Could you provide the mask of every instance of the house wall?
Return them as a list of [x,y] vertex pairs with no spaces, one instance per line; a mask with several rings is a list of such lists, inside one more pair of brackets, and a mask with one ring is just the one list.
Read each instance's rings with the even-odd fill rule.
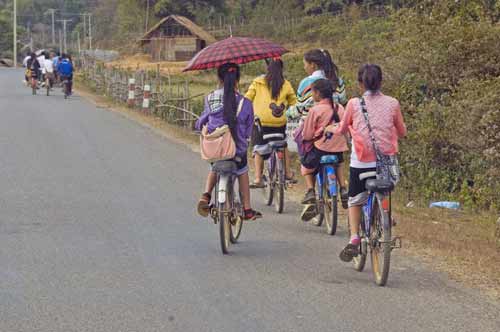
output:
[[179,37],[171,38],[167,37],[161,38],[152,38],[148,47],[148,51],[154,60],[159,61],[189,61],[201,48],[202,42],[198,38],[185,36],[187,37]]

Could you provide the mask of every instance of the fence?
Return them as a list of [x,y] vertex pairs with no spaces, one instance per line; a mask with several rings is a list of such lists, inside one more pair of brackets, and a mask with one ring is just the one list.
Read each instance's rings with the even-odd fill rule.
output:
[[84,83],[100,94],[108,97],[115,101],[126,103],[131,107],[137,109],[146,114],[151,114],[159,117],[169,122],[189,128],[194,127],[194,122],[198,119],[198,115],[193,111],[193,100],[201,96],[190,96],[189,81],[187,80],[172,79],[172,77],[160,74],[159,68],[155,71],[149,71],[139,70],[133,71],[112,67],[108,67],[93,58],[86,57],[80,60],[81,71],[83,75]]

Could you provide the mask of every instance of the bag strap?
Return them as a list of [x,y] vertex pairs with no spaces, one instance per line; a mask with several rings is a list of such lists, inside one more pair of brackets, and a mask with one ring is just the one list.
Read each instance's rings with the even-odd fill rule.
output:
[[376,143],[376,138],[375,138],[373,130],[369,120],[369,117],[365,100],[362,96],[360,100],[361,109],[366,123],[368,128],[370,137],[373,147],[375,154],[376,152],[377,158],[382,154],[381,153]]

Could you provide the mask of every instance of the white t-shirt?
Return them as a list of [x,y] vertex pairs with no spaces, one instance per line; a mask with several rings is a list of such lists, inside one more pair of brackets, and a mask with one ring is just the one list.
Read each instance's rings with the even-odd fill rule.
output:
[[363,169],[372,168],[376,168],[376,162],[363,162],[359,161],[358,157],[354,148],[353,146],[352,148],[350,164],[350,167],[355,168]]
[[44,71],[45,57],[44,55],[37,57],[37,59],[40,65],[40,70],[41,68],[42,72]]
[[26,67],[27,67],[28,62],[31,57],[32,56],[26,56],[23,61],[23,66]]
[[52,73],[54,72],[54,68],[53,61],[50,59],[45,59],[44,62],[43,69],[44,73]]

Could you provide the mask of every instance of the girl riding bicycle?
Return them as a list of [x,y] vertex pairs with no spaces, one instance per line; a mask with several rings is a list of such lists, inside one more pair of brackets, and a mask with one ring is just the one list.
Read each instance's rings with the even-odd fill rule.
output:
[[360,239],[359,234],[359,228],[361,220],[362,207],[368,199],[368,193],[365,187],[367,179],[360,180],[360,174],[376,171],[376,156],[370,136],[366,121],[362,112],[361,98],[365,101],[369,119],[376,142],[381,152],[387,155],[395,155],[398,151],[398,139],[404,137],[407,133],[399,103],[396,99],[382,94],[380,90],[382,85],[382,70],[378,65],[366,64],[358,71],[358,80],[360,88],[363,93],[362,97],[351,99],[348,103],[345,114],[338,128],[330,127],[326,131],[339,134],[351,133],[353,144],[350,165],[349,198],[349,217],[352,236],[348,244],[339,255],[341,259],[348,262],[358,255]]
[[338,69],[333,61],[329,52],[323,49],[314,49],[304,54],[304,70],[309,76],[302,80],[297,91],[298,103],[294,106],[289,108],[286,113],[287,117],[291,119],[299,119],[304,116],[306,116],[309,109],[315,104],[311,94],[312,84],[319,79],[326,79],[330,80],[334,88],[333,100],[337,103],[343,105],[345,105],[347,101],[344,81],[338,76]]
[[[240,77],[240,67],[235,64],[230,63],[222,65],[218,69],[218,76],[220,85],[219,89],[214,91],[207,96],[205,100],[204,111],[195,125],[200,132],[206,126],[209,134],[215,131],[216,129],[227,125],[229,128],[236,145],[236,154],[235,161],[238,168],[237,173],[239,181],[239,185],[243,200],[244,213],[243,218],[246,220],[254,220],[262,217],[261,213],[251,209],[248,167],[247,160],[248,141],[251,135],[254,121],[254,115],[252,103],[247,99],[240,95],[237,90]],[[199,214],[205,217],[209,216],[212,192],[216,184],[217,178],[216,173],[210,170],[207,178],[205,190],[198,203],[197,209]],[[237,115],[238,106],[243,99],[241,110]]]
[[343,136],[326,136],[324,131],[326,127],[333,123],[339,123],[344,114],[344,110],[342,106],[334,103],[333,98],[333,86],[329,80],[323,79],[315,81],[312,85],[312,96],[315,104],[309,111],[309,113],[304,122],[302,136],[304,141],[313,142],[311,150],[301,157],[301,172],[305,179],[307,191],[302,202],[306,207],[302,214],[302,219],[307,222],[317,215],[315,185],[315,176],[319,168],[321,159],[325,155],[336,155],[340,165],[337,169],[337,176],[341,189],[341,193],[347,194],[345,177],[343,169],[343,152],[348,151],[347,139]]
[[[275,140],[286,140],[286,128],[287,120],[285,114],[287,108],[296,104],[297,100],[294,90],[290,82],[285,79],[283,75],[283,61],[279,58],[275,58],[268,61],[267,74],[256,78],[252,83],[245,97],[252,101],[254,107],[255,119],[255,125],[252,137],[253,139],[255,167],[255,180],[251,185],[252,188],[264,188],[266,184],[262,181],[264,157],[270,154],[268,142]],[[294,182],[293,175],[290,169],[290,162],[288,150],[285,150],[286,164],[286,180]]]

